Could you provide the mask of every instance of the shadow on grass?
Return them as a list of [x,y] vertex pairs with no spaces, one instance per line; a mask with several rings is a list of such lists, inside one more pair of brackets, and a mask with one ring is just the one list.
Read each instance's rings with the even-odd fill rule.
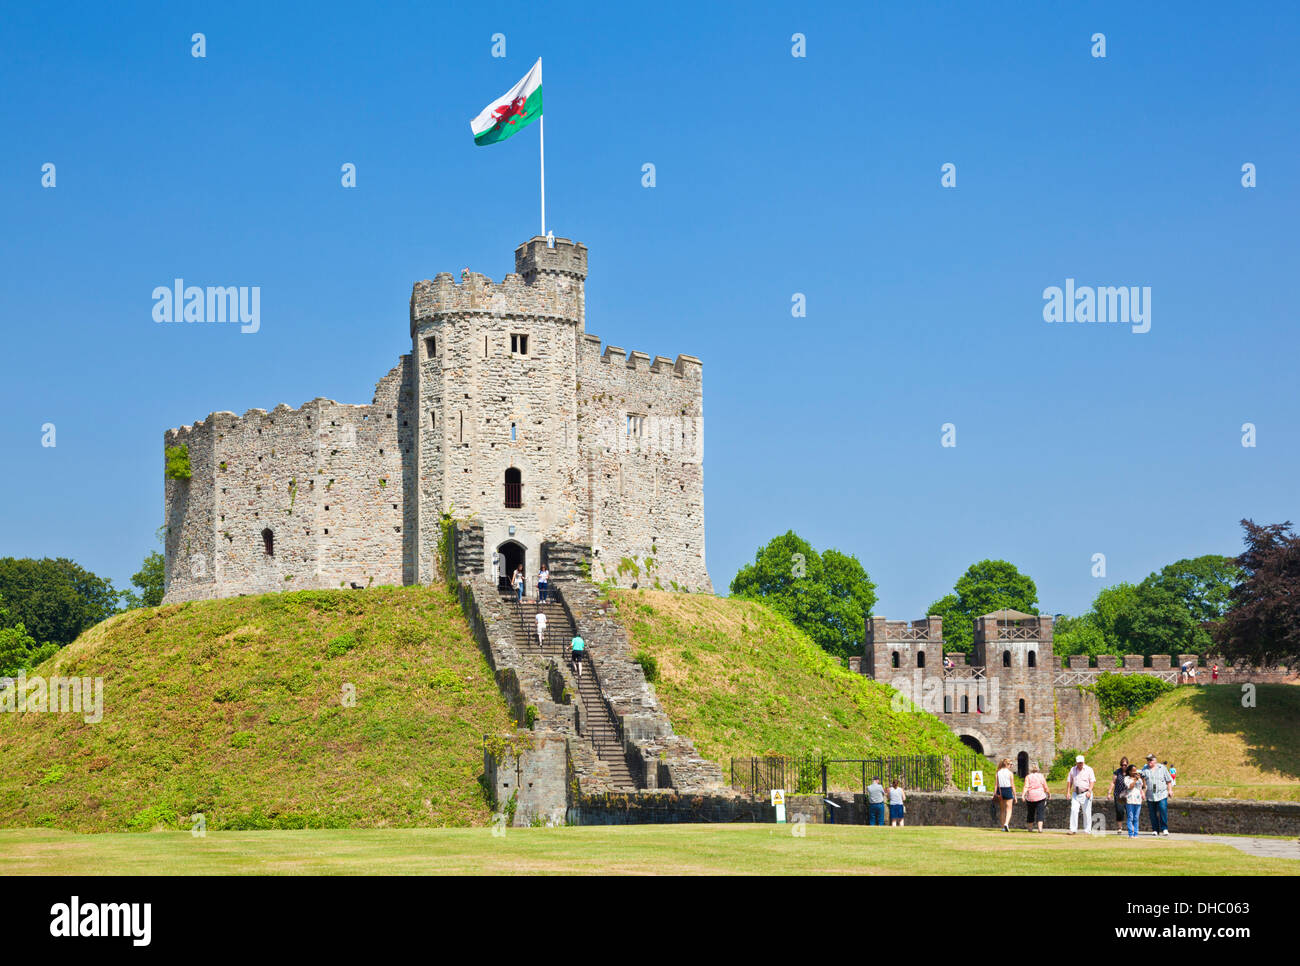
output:
[[1295,739],[1300,732],[1300,686],[1277,684],[1256,685],[1255,707],[1242,707],[1243,693],[1240,687],[1227,685],[1198,688],[1187,702],[1189,709],[1200,716],[1210,732],[1240,734],[1248,747],[1247,763],[1266,771],[1278,773],[1290,780],[1300,779],[1300,743]]

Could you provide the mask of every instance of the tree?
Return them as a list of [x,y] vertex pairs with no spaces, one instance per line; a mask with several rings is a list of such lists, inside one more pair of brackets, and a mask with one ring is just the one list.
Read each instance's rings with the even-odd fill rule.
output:
[[758,549],[753,564],[742,567],[731,583],[731,594],[737,597],[762,601],[790,620],[824,649],[842,660],[860,652],[866,619],[876,601],[875,586],[856,557],[831,549],[820,554],[806,541],[791,530]]
[[1283,665],[1294,667],[1300,664],[1300,537],[1290,530],[1290,520],[1280,524],[1259,525],[1245,518],[1241,523],[1245,533],[1246,549],[1233,561],[1243,577],[1230,593],[1228,607],[1222,619],[1214,625],[1214,636],[1226,661],[1265,667]]
[[165,568],[165,557],[155,550],[145,557],[140,571],[131,577],[132,582],[140,591],[139,595],[129,590],[121,592],[126,608],[135,608],[161,605],[164,592]]
[[973,626],[976,618],[1000,609],[1012,609],[1037,615],[1037,592],[1035,582],[1009,562],[1000,560],[984,560],[970,566],[954,586],[954,592],[933,603],[926,613],[943,617],[945,650],[969,653],[973,647]]
[[16,675],[19,671],[30,669],[54,654],[58,649],[57,645],[51,644],[38,645],[28,632],[22,623],[15,623],[11,615],[0,599],[0,676],[6,677]]
[[108,579],[99,577],[66,558],[23,559],[3,558],[0,562],[0,596],[6,603],[14,623],[22,624],[34,639],[62,646],[71,642],[84,630],[117,612],[119,595]]
[[1090,657],[1113,652],[1108,650],[1105,636],[1089,614],[1076,617],[1062,615],[1055,621],[1053,642],[1054,654],[1058,657],[1066,657],[1074,655],[1086,655]]

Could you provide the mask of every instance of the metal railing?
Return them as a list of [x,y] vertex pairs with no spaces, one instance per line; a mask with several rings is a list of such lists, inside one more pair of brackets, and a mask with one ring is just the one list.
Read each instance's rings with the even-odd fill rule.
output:
[[848,759],[830,758],[817,754],[739,758],[731,758],[731,786],[756,794],[763,794],[779,788],[791,794],[827,794],[832,791],[855,791],[864,794],[871,779],[878,776],[886,786],[897,777],[908,790],[938,791],[963,785],[969,772],[986,768],[987,763],[982,755],[972,752],[968,755],[885,755]]

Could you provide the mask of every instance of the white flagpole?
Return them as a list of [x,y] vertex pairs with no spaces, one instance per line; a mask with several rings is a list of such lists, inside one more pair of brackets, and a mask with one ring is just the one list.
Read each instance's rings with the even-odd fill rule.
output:
[[545,186],[544,149],[544,112],[543,115],[539,120],[539,141],[540,163],[541,191],[541,233],[542,237],[546,237],[546,225]]

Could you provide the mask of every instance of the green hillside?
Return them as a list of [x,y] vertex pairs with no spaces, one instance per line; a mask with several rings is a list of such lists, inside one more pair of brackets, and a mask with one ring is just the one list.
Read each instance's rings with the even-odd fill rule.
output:
[[[191,827],[190,815],[203,812],[208,828],[446,826],[486,825],[489,817],[480,783],[483,736],[512,726],[488,665],[470,635],[455,598],[444,587],[282,593],[128,611],[91,629],[32,674],[103,677],[103,719],[94,725],[71,713],[0,714],[0,826],[45,826],[84,831]],[[345,706],[348,685],[355,689],[355,705]]]
[[1187,685],[1164,695],[1132,717],[1119,730],[1106,734],[1088,753],[1090,763],[1099,769],[1113,770],[1123,754],[1140,766],[1149,752],[1178,769],[1175,797],[1260,799],[1300,801],[1300,686],[1280,685],[1257,685],[1254,707],[1243,707],[1241,687],[1223,685],[1196,687]]
[[702,754],[727,766],[729,758],[771,753],[791,755],[819,750],[832,757],[852,758],[878,754],[950,754],[967,756],[971,753],[943,723],[930,714],[891,710],[892,689],[844,668],[786,619],[761,603],[730,598],[638,590],[614,592],[619,614],[639,651],[649,652],[657,664],[656,691],[677,732],[693,739]]

